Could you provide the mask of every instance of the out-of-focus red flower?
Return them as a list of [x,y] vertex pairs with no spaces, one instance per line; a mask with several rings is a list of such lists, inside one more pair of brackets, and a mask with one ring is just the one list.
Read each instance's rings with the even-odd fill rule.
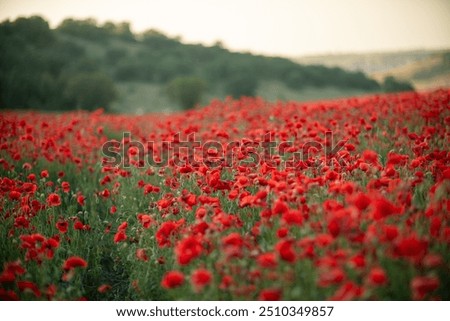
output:
[[56,226],[60,233],[64,234],[67,233],[68,229],[68,222],[63,220],[64,219],[59,219],[56,224]]
[[412,260],[417,263],[426,255],[428,248],[428,242],[424,240],[419,239],[416,235],[412,235],[401,239],[397,241],[394,252],[397,256],[407,258]]
[[27,178],[29,181],[34,182],[36,179],[36,175],[32,173],[28,175]]
[[109,190],[108,189],[104,189],[104,190],[100,192],[100,196],[102,196],[104,198],[109,198],[111,194]]
[[282,295],[282,291],[279,289],[263,289],[260,293],[258,299],[262,301],[277,301],[281,300]]
[[10,262],[6,263],[3,271],[0,275],[0,283],[7,283],[12,282],[16,279],[16,275],[17,276],[23,275],[26,271],[24,267],[23,268],[20,261],[16,261],[14,262]]
[[175,249],[175,253],[177,257],[177,262],[182,265],[186,265],[190,263],[194,259],[198,257],[202,254],[203,248],[201,243],[198,238],[194,236],[190,236],[185,238],[178,242]]
[[11,200],[19,200],[21,196],[21,193],[17,191],[11,191],[9,194],[10,201]]
[[285,213],[290,210],[289,209],[288,205],[283,201],[281,200],[276,200],[272,208],[272,213],[275,214],[281,214]]
[[170,272],[166,272],[162,279],[161,284],[162,287],[168,289],[172,289],[180,286],[183,285],[185,279],[183,273],[179,271],[168,271]]
[[330,286],[331,285],[339,284],[345,280],[346,276],[344,272],[341,268],[334,268],[330,270],[325,270],[320,273],[319,282],[319,286],[326,287]]
[[238,257],[236,258],[242,257],[243,253],[244,243],[245,245],[244,239],[241,234],[237,233],[238,232],[234,232],[222,238],[222,245],[225,255],[226,253],[227,258],[229,258]]
[[66,193],[70,192],[70,186],[69,182],[64,181],[64,182],[61,183],[61,186],[64,192]]
[[152,217],[146,214],[138,214],[137,217],[140,222],[144,228],[148,229],[152,223],[153,222]]
[[277,237],[280,238],[285,238],[289,233],[289,229],[286,227],[282,227],[277,230]]
[[50,284],[47,288],[45,292],[46,295],[48,300],[52,300],[55,296],[57,292],[57,288],[55,284]]
[[234,282],[233,277],[229,275],[224,275],[222,278],[221,282],[219,286],[219,289],[223,289],[221,290],[228,289]]
[[6,301],[18,301],[19,299],[19,298],[16,293],[12,290],[6,290],[2,288],[0,288],[0,299]]
[[191,276],[191,281],[194,288],[199,289],[200,289],[206,286],[211,283],[212,279],[212,273],[208,270],[203,268],[199,268],[194,271]]
[[443,223],[442,225],[442,220],[440,217],[436,217],[431,218],[430,227],[430,235],[434,237],[438,237],[439,236]]
[[442,256],[437,254],[427,254],[422,260],[422,265],[427,268],[435,268],[441,265],[442,265],[443,261]]
[[103,284],[101,285],[97,288],[97,291],[100,293],[105,293],[111,290],[111,285],[107,284]]
[[353,256],[350,260],[350,261],[355,268],[364,268],[366,265],[366,260],[364,255],[360,253],[356,254],[358,255]]
[[117,243],[121,242],[126,240],[127,238],[126,232],[123,230],[119,230],[119,232],[118,230],[114,236],[114,242]]
[[17,284],[18,287],[21,292],[30,291],[38,298],[41,297],[41,292],[36,284],[30,281],[18,281]]
[[67,271],[71,270],[75,268],[81,267],[82,268],[86,268],[88,264],[87,263],[85,260],[80,257],[76,256],[71,256],[65,261],[63,265],[63,269]]
[[84,206],[85,204],[85,197],[83,195],[79,195],[78,197],[77,195],[77,201],[80,206]]
[[296,255],[294,251],[293,244],[294,242],[291,240],[280,240],[276,245],[277,252],[281,259],[287,262],[292,263],[296,261]]
[[282,214],[282,219],[286,224],[290,226],[294,225],[301,226],[303,222],[303,217],[301,212],[297,210],[288,210]]
[[391,225],[383,225],[383,234],[382,236],[383,240],[392,241],[398,237],[399,233],[397,226]]
[[420,276],[413,278],[411,282],[412,298],[415,300],[423,300],[426,296],[426,295],[431,293],[437,289],[439,287],[440,283],[438,278],[436,277]]
[[55,207],[61,205],[61,199],[59,195],[55,193],[51,193],[47,198],[47,204],[51,207]]
[[79,219],[76,219],[73,225],[73,228],[76,230],[84,230],[89,229],[88,225],[84,225]]
[[156,235],[155,234],[159,246],[161,247],[165,247],[171,245],[172,238],[175,233],[175,232],[184,222],[184,220],[181,220],[177,221],[167,221],[161,224],[160,228],[157,230]]
[[144,249],[141,248],[136,250],[136,256],[139,260],[144,261],[148,261],[148,257],[146,253],[145,249]]
[[379,220],[394,214],[400,214],[402,210],[401,207],[394,206],[390,201],[382,197],[374,200],[373,199],[372,205],[373,209],[371,213],[371,217],[376,220]]
[[378,163],[378,155],[375,151],[371,150],[366,150],[362,153],[362,157],[364,161],[368,163],[373,165],[377,165]]
[[118,226],[117,230],[119,231],[123,231],[127,229],[128,227],[128,223],[129,222],[125,221],[123,222]]
[[388,280],[387,276],[385,272],[382,268],[378,267],[375,267],[371,269],[368,275],[368,280],[370,284],[375,285],[377,286],[386,284]]
[[270,252],[268,253],[260,254],[257,258],[257,262],[260,267],[265,268],[275,268],[277,265],[277,261],[275,253]]
[[363,294],[363,288],[357,285],[353,282],[349,281],[341,285],[336,291],[329,299],[329,300],[336,301],[345,301],[354,300],[358,298]]
[[363,193],[359,193],[352,197],[352,203],[361,211],[365,210],[371,203],[371,199],[365,194]]

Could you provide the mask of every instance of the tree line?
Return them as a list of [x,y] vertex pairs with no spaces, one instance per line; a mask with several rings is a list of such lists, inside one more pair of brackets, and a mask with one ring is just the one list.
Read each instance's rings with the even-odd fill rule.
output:
[[409,90],[408,84],[402,84],[391,78],[387,84],[380,84],[360,72],[351,72],[338,68],[299,65],[288,59],[241,53],[231,52],[218,43],[210,47],[198,44],[184,44],[180,38],[168,36],[157,30],[148,30],[140,34],[131,33],[130,24],[107,22],[101,25],[92,19],[81,20],[67,19],[54,29],[50,28],[47,21],[37,16],[0,22],[0,108],[28,108],[54,110],[108,108],[118,96],[117,83],[130,82],[144,82],[164,85],[168,96],[179,102],[184,108],[192,107],[206,90],[213,92],[219,88],[228,95],[235,97],[254,95],[262,80],[278,80],[292,89],[299,90],[306,87],[321,87],[328,86],[376,91],[387,90]]

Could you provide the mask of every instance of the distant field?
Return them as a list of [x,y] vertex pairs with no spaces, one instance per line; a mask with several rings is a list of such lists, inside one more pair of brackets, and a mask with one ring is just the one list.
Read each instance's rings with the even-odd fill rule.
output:
[[375,80],[382,81],[387,76],[391,75],[397,78],[397,79],[410,81],[418,90],[424,90],[442,87],[450,87],[450,52],[445,53],[437,53],[420,60],[408,63],[384,72],[377,72],[370,74]]
[[299,90],[292,90],[280,82],[263,82],[259,87],[257,91],[257,95],[269,101],[283,100],[284,101],[288,100],[303,101],[311,101],[323,99],[330,99],[354,96],[365,94],[367,94],[367,91],[355,89],[345,89],[330,87],[325,87],[321,88],[315,87],[310,87]]
[[322,64],[331,67],[339,67],[353,71],[359,70],[364,72],[378,81],[383,81],[384,78],[391,75],[400,80],[410,81],[418,90],[425,90],[446,87],[450,87],[450,50],[420,50],[416,51],[393,52],[379,53],[357,54],[347,54],[327,55],[300,57],[293,59],[296,62],[309,65],[314,64]]
[[[164,86],[157,84],[133,82],[125,82],[117,84],[121,98],[112,105],[112,112],[123,112],[141,114],[145,113],[158,112],[168,113],[181,110],[181,108],[167,97]],[[311,101],[325,99],[331,99],[362,95],[368,93],[367,91],[355,89],[346,89],[330,87],[319,88],[315,87],[311,87],[300,90],[295,90],[291,89],[281,82],[262,81],[256,92],[257,96],[261,97],[268,101],[275,101],[279,100],[286,101]],[[202,100],[201,105],[207,105],[212,99],[224,99],[226,96],[221,88],[216,88],[214,91],[210,91],[204,95]]]

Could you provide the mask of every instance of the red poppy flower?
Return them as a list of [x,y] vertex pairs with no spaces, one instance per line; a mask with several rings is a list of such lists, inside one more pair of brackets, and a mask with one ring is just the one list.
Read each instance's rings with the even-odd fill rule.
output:
[[47,198],[47,204],[51,207],[55,207],[61,205],[61,199],[59,195],[54,193],[51,193]]
[[365,150],[362,155],[363,160],[368,163],[374,165],[378,164],[378,155],[375,151],[371,150]]
[[413,235],[400,239],[396,244],[394,251],[394,253],[400,257],[404,257],[413,260],[414,262],[418,262],[425,256],[428,249],[428,242],[424,240],[419,239],[416,235]]
[[18,287],[21,292],[30,291],[38,298],[41,297],[41,292],[36,284],[30,281],[18,281],[17,284]]
[[182,225],[184,221],[182,220],[178,220],[180,221],[169,221],[162,223],[155,235],[159,246],[163,247],[171,245],[171,239],[177,229]]
[[104,284],[100,285],[97,289],[97,291],[100,293],[105,293],[111,290],[112,289],[111,285],[107,284]]
[[77,201],[80,206],[84,206],[85,204],[85,197],[83,195],[79,195],[78,197],[77,195]]
[[48,170],[43,170],[42,172],[41,170],[40,176],[43,178],[47,178],[49,177],[49,173]]
[[145,214],[138,214],[137,217],[140,222],[144,228],[148,229],[153,221],[151,217],[152,216]]
[[278,289],[265,289],[260,292],[258,299],[262,301],[277,301],[281,300],[282,295],[282,291]]
[[334,269],[324,271],[320,274],[319,283],[320,286],[325,287],[336,284],[338,284],[344,281],[346,276],[344,272],[341,268],[332,268]]
[[221,282],[219,286],[219,289],[223,289],[221,290],[228,289],[234,282],[233,277],[229,275],[225,275],[224,277],[223,275]]
[[362,296],[363,292],[363,288],[357,285],[353,282],[349,281],[341,285],[336,291],[329,299],[329,300],[336,301],[344,301],[353,300],[357,299]]
[[184,275],[182,272],[178,271],[170,271],[165,273],[161,282],[161,286],[164,288],[168,289],[172,289],[180,286],[183,285],[184,281]]
[[202,288],[209,284],[212,280],[212,273],[206,269],[201,268],[196,270],[192,273],[191,278],[192,285],[196,288]]
[[386,284],[388,279],[386,274],[384,270],[382,268],[378,267],[375,267],[371,269],[368,276],[369,283],[373,285],[382,285]]
[[19,298],[16,293],[12,290],[6,290],[2,288],[0,288],[0,299],[6,301],[18,301],[19,299]]
[[104,190],[100,192],[100,194],[103,198],[107,198],[110,197],[111,194],[109,190],[108,189],[104,189]]
[[68,271],[78,267],[85,268],[86,268],[88,264],[87,263],[85,260],[80,257],[76,256],[71,256],[73,257],[70,257],[64,262],[63,267],[64,270]]
[[128,222],[126,221],[122,222],[118,227],[117,230],[120,231],[124,231],[126,230],[128,226]]
[[397,207],[388,200],[384,198],[376,198],[372,203],[373,209],[371,215],[372,219],[379,220],[394,214],[400,214],[402,211],[401,207]]
[[61,219],[57,221],[56,226],[60,233],[64,234],[67,233],[68,229],[68,222]]
[[399,234],[398,228],[396,226],[392,225],[383,225],[383,237],[382,237],[384,240],[391,241],[395,239]]
[[182,265],[186,265],[190,263],[194,259],[201,255],[203,248],[201,243],[198,238],[194,236],[189,237],[185,238],[178,242],[175,251],[177,258],[178,263]]
[[289,207],[288,206],[284,201],[278,200],[274,203],[272,210],[272,213],[275,214],[281,214],[285,213],[289,211]]
[[57,289],[56,285],[52,284],[50,284],[47,288],[45,292],[46,295],[48,300],[52,300],[56,294],[57,293]]
[[293,241],[287,240],[281,240],[281,241],[277,243],[276,248],[281,259],[287,262],[291,263],[295,262],[296,258],[296,255],[293,248]]
[[351,199],[354,205],[361,211],[365,210],[371,203],[371,199],[365,194],[363,193],[359,193],[352,197]]
[[297,210],[289,210],[282,213],[282,220],[288,225],[290,226],[294,225],[301,226],[303,222],[303,217],[301,212]]
[[127,236],[125,231],[123,230],[119,230],[114,236],[114,242],[117,243],[121,242],[127,239]]
[[70,191],[70,185],[69,183],[64,181],[64,182],[61,183],[61,186],[64,192],[67,193]]
[[415,300],[423,300],[427,294],[429,294],[436,290],[439,287],[440,283],[438,278],[437,277],[433,277],[419,276],[420,277],[415,277],[411,282],[412,298]]
[[148,257],[146,253],[145,249],[137,249],[136,252],[136,256],[139,260],[144,261],[148,261]]
[[10,201],[11,200],[19,200],[21,196],[21,193],[17,191],[11,191],[9,194]]
[[277,265],[277,261],[275,253],[268,252],[270,253],[266,253],[259,255],[257,258],[257,264],[263,268],[275,268]]

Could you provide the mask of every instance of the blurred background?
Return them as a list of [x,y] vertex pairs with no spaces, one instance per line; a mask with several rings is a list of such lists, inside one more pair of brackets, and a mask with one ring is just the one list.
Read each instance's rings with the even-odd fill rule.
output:
[[296,100],[305,101],[375,93],[432,89],[450,87],[450,0],[378,0],[297,0],[198,1],[169,0],[88,1],[84,0],[0,0],[0,109],[32,109],[53,111],[79,109],[93,110],[101,107],[111,112],[126,113],[171,112],[206,104],[214,98],[257,96],[270,100]]

